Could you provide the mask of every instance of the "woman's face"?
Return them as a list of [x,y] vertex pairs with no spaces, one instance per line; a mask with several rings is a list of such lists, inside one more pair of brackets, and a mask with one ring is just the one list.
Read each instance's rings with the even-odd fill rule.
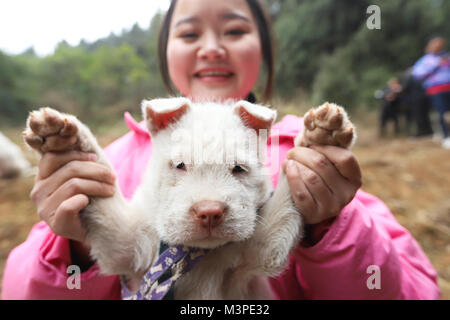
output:
[[210,99],[220,100],[229,98],[244,99],[252,89],[258,78],[262,55],[261,47],[257,25],[245,0],[228,0],[224,1],[208,0],[178,0],[171,21],[167,50],[167,60],[170,78],[178,90],[185,96],[195,100]]

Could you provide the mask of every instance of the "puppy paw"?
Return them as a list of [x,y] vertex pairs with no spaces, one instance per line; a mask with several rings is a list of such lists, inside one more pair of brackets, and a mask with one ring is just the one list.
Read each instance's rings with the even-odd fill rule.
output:
[[30,113],[26,123],[26,128],[23,134],[25,142],[32,148],[42,154],[48,152],[62,152],[72,150],[90,151],[91,148],[86,144],[86,130],[79,120],[73,116],[61,113],[53,109],[47,107],[34,111]]
[[314,109],[312,109],[307,112],[304,117],[304,128],[302,134],[297,137],[295,143],[296,146],[324,145],[332,145],[350,149],[356,141],[356,131],[354,125],[349,119],[347,114],[343,108],[333,103],[326,103]]

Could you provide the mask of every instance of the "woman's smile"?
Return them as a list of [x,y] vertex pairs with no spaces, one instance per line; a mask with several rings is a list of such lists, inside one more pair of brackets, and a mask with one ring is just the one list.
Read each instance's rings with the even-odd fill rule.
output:
[[206,84],[214,84],[218,83],[221,84],[228,81],[232,80],[234,76],[234,72],[233,72],[228,68],[215,68],[211,67],[213,68],[204,68],[199,70],[194,73],[194,78]]
[[168,70],[173,83],[180,93],[193,99],[244,99],[252,89],[258,77],[262,56],[261,46],[258,31],[258,27],[246,2],[242,0],[231,0],[220,2],[213,1],[195,0],[186,1],[180,0],[174,10],[169,37],[167,51]]

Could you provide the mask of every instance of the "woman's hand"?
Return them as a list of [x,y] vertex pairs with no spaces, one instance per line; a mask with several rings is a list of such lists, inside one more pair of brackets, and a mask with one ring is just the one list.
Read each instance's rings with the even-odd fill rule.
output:
[[308,148],[304,147],[295,147],[288,152],[286,157],[287,159],[283,164],[283,170],[286,174],[288,182],[294,202],[301,213],[304,219],[305,224],[316,224],[330,218],[338,215],[341,211],[353,198],[356,192],[361,187],[361,171],[357,159],[351,151],[342,148],[331,146],[312,146]]
[[40,218],[44,220],[55,234],[69,239],[72,262],[81,266],[88,266],[93,262],[89,260],[89,245],[85,243],[86,231],[82,226],[79,214],[89,203],[89,197],[111,197],[115,191],[115,178],[113,172],[106,166],[96,162],[97,158],[96,154],[90,154],[79,151],[86,142],[86,129],[81,122],[71,115],[63,114],[51,108],[42,108],[30,113],[23,136],[26,143],[42,155],[38,167],[38,173],[35,180],[35,184],[30,195],[37,208]]
[[83,243],[85,238],[86,233],[81,224],[79,216],[79,212],[88,205],[90,196],[101,197],[109,197],[113,195],[115,190],[114,184],[115,178],[113,172],[107,167],[95,162],[96,158],[95,154],[89,154],[78,151],[70,151],[66,152],[48,152],[43,155],[39,163],[35,184],[30,195],[32,200],[35,204],[40,218],[44,220],[55,234]]

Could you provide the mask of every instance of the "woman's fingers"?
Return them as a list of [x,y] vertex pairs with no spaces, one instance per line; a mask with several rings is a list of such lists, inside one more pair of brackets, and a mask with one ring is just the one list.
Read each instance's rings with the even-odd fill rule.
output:
[[352,200],[356,192],[361,185],[361,173],[359,165],[355,157],[351,151],[341,148],[330,146],[314,146],[310,148],[296,147],[290,150],[286,157],[289,160],[283,164],[283,170],[286,172],[288,181],[295,204],[301,211],[307,224],[317,223],[336,215]]
[[36,178],[35,185],[31,193],[31,198],[35,202],[39,216],[50,226],[53,232],[59,235],[82,242],[84,241],[85,231],[81,224],[78,213],[89,204],[89,197],[111,197],[115,192],[115,188],[114,184],[115,178],[113,172],[105,165],[94,162],[97,158],[96,154],[85,153],[73,150],[66,152],[49,152],[44,154],[39,164],[39,172]]
[[301,176],[300,170],[294,160],[290,160],[286,162],[286,169],[285,167],[286,176],[291,192],[294,201],[299,209],[305,209],[305,211],[311,211],[316,209],[316,204],[310,192],[306,186]]
[[324,207],[329,206],[333,203],[333,197],[332,193],[319,174],[305,166],[300,163],[296,163],[300,173],[301,178],[303,181],[305,186],[311,195],[316,205],[319,212],[323,211]]
[[301,147],[297,147],[290,150],[287,154],[287,159],[291,159],[307,167],[311,170],[319,175],[328,187],[332,193],[341,188],[342,177],[332,162],[323,154],[309,148]]
[[39,172],[37,178],[38,180],[47,178],[51,175],[57,170],[69,162],[74,160],[79,161],[94,161],[98,158],[95,154],[91,153],[86,153],[79,151],[72,150],[72,151],[58,153],[56,152],[48,152],[43,155],[39,163]]
[[49,177],[41,181],[37,182],[40,193],[39,197],[46,197],[50,195],[67,181],[73,178],[78,178],[113,184],[114,184],[115,178],[113,173],[107,166],[94,162],[73,160],[57,170]]
[[89,203],[89,199],[86,195],[78,194],[62,202],[58,207],[55,213],[50,220],[47,222],[55,234],[58,234],[67,238],[75,240],[82,242],[85,240],[86,231],[82,226],[79,215],[79,212],[85,208]]
[[310,224],[318,223],[324,220],[325,218],[338,213],[339,208],[335,198],[320,176],[309,168],[293,160],[289,160],[286,166],[286,173],[288,182],[294,202],[302,214],[304,218],[305,223]]
[[41,202],[41,206],[38,207],[38,213],[41,218],[46,221],[50,221],[56,213],[59,206],[65,201],[76,195],[81,194],[90,197],[111,197],[115,192],[115,188],[113,185],[96,181],[77,178],[74,178],[69,180],[59,187],[56,191]]
[[310,147],[322,154],[333,163],[343,177],[347,179],[358,188],[362,185],[362,176],[360,167],[357,159],[353,153],[349,150],[333,146],[317,146],[315,145]]

